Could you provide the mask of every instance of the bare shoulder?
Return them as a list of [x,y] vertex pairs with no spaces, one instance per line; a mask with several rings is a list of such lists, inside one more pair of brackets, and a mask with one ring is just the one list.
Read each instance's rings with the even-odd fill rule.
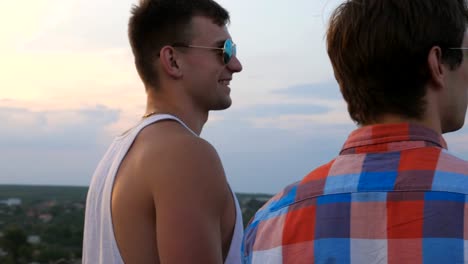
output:
[[[125,180],[120,182],[122,197],[119,201],[128,205],[121,210],[122,219],[127,219],[126,226],[133,226],[116,235],[127,233],[127,237],[121,235],[121,245],[127,246],[127,252],[137,252],[133,259],[141,259],[141,253],[134,248],[143,248],[148,245],[156,244],[158,258],[161,263],[221,263],[223,255],[222,239],[225,235],[223,217],[225,213],[224,208],[232,208],[232,204],[229,199],[231,194],[226,180],[222,164],[214,147],[206,141],[194,135],[175,121],[165,121],[150,125],[141,131],[133,143],[126,161],[128,166],[122,166],[126,169]],[[147,217],[142,221],[137,222],[139,226],[135,228],[128,219],[134,222],[138,215],[135,211]],[[133,235],[134,239],[130,242],[128,234]],[[118,210],[113,210],[113,217],[117,215]],[[146,235],[146,241],[142,242]]]
[[216,199],[217,200],[223,198],[228,190],[227,183],[223,167],[218,154],[214,147],[207,141],[190,133],[187,129],[175,122],[161,122],[160,124],[149,127],[143,131],[136,142],[139,146],[141,156],[139,169],[141,174],[151,187],[155,200],[164,196],[174,196],[172,190],[176,189],[179,196],[188,196],[197,197],[204,200]]

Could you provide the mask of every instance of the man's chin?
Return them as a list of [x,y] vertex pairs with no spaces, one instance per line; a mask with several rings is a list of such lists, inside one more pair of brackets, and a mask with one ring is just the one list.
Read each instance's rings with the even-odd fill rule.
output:
[[215,111],[224,110],[228,108],[232,105],[232,101],[230,97],[228,97],[218,103],[217,105],[211,109]]
[[450,124],[445,124],[442,128],[442,133],[447,133],[454,132],[461,129],[464,125],[465,121],[465,119],[461,119],[448,123]]

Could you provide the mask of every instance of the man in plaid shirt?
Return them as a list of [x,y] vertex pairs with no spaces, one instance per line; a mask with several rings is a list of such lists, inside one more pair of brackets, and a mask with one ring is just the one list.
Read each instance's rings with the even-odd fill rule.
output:
[[468,98],[468,60],[466,55],[468,47],[467,21],[467,8],[465,0],[347,0],[332,13],[327,34],[327,49],[338,82],[352,119],[360,126],[351,133],[337,157],[312,171],[300,181],[287,187],[268,202],[257,212],[247,227],[244,239],[243,252],[244,263],[412,263],[468,263],[468,162],[449,153],[442,134],[460,129],[464,125]]

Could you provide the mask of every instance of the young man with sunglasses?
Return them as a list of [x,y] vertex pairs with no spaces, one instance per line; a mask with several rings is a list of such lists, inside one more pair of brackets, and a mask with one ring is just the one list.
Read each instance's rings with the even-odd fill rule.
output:
[[213,146],[199,136],[211,110],[223,110],[231,105],[229,84],[235,74],[243,69],[236,55],[236,48],[226,27],[229,20],[229,13],[213,0],[142,0],[133,10],[129,25],[129,37],[135,58],[136,68],[146,88],[147,100],[146,112],[136,126],[115,139],[96,170],[88,192],[85,222],[83,252],[83,264],[107,263],[239,263],[241,242],[243,233],[242,216],[237,200],[226,179],[222,164]]
[[468,162],[453,155],[448,150],[442,134],[460,129],[465,122],[468,98],[468,59],[464,50],[468,47],[468,34],[466,28],[468,20],[466,0],[346,0],[332,14],[327,34],[327,47],[335,75],[352,119],[360,126],[351,133],[337,157],[312,171],[300,181],[287,187],[257,212],[245,231],[244,263],[378,263],[382,264],[403,263],[468,263]]

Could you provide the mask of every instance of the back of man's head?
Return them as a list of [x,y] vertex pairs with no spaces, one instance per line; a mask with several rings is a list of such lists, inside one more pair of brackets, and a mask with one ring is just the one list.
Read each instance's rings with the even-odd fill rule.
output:
[[174,43],[190,43],[192,38],[190,25],[191,19],[195,16],[204,16],[212,19],[213,22],[221,26],[226,25],[229,21],[229,13],[222,7],[213,0],[140,0],[139,5],[133,7],[128,30],[129,39],[135,59],[136,68],[142,80],[146,85],[154,88],[158,87],[158,80],[159,78],[154,66],[155,59],[157,59],[161,48],[166,45],[170,45]]
[[331,17],[327,35],[327,50],[333,66],[335,74],[344,98],[348,104],[348,110],[352,119],[362,125],[374,123],[381,115],[390,113],[413,119],[420,119],[425,112],[425,102],[426,86],[431,77],[427,62],[429,52],[434,45],[442,49],[442,61],[453,70],[460,66],[464,56],[460,50],[451,50],[452,47],[460,47],[464,37],[467,21],[467,6],[465,0],[347,0],[336,9]]

